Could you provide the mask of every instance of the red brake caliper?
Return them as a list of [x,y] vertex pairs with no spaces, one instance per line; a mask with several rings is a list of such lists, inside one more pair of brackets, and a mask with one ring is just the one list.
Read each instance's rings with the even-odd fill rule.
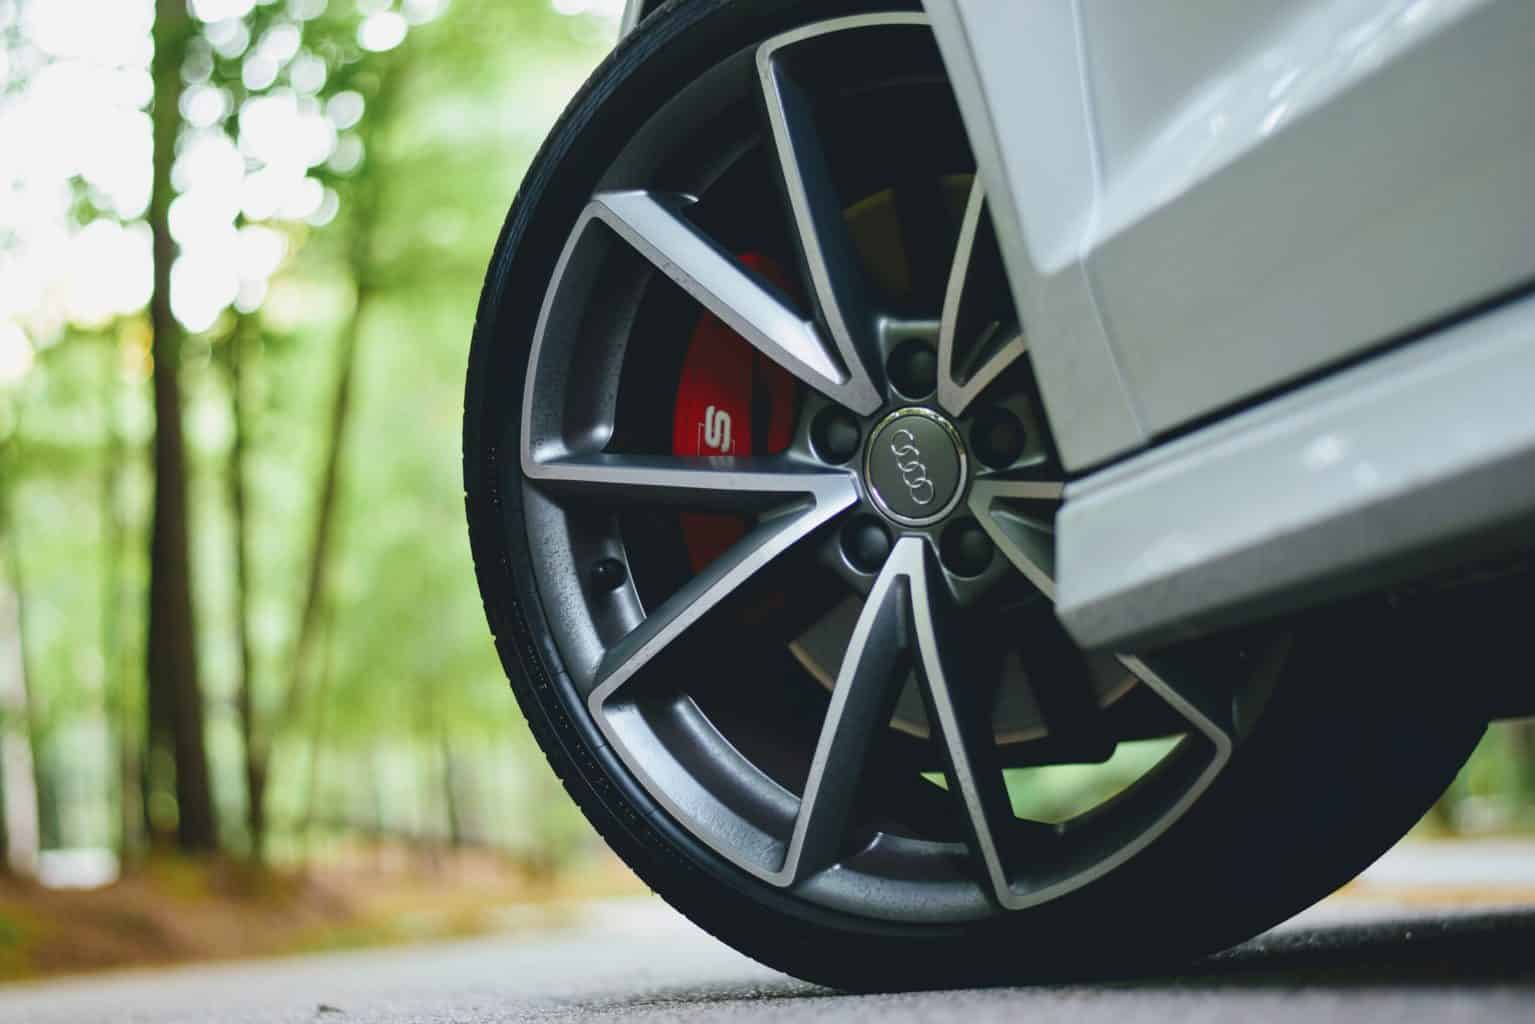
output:
[[[705,312],[694,327],[683,366],[673,417],[673,454],[689,456],[775,454],[786,450],[792,438],[796,383],[792,376],[763,355],[711,313]],[[689,558],[695,572],[703,569],[743,535],[748,526],[740,517],[686,512],[680,516]],[[787,292],[791,286],[787,276],[777,264],[759,253],[740,253],[739,261]]]

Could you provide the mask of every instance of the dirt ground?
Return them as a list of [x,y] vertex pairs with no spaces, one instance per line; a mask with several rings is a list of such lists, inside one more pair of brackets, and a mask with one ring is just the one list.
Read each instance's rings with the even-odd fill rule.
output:
[[608,857],[554,880],[540,880],[497,856],[480,853],[431,853],[387,848],[364,851],[307,872],[259,871],[237,862],[164,859],[149,862],[111,886],[89,891],[50,890],[13,879],[0,879],[0,982],[107,969],[380,945],[530,927],[555,927],[569,918],[574,900],[643,892],[643,886]]

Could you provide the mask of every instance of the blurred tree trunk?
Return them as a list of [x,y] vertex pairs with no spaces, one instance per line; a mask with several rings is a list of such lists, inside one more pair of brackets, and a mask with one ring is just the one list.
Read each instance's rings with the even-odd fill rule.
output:
[[[64,848],[70,844],[65,833],[63,807],[64,801],[57,764],[56,749],[46,743],[40,730],[34,726],[29,730],[33,755],[33,774],[35,781],[39,850]],[[28,685],[27,698],[32,723],[36,722],[36,701],[33,687]],[[38,679],[37,673],[25,673],[29,681]],[[25,614],[23,609],[22,632],[27,633]],[[22,646],[24,655],[28,645],[24,641]]]
[[468,837],[467,825],[460,795],[459,772],[457,760],[446,728],[439,728],[438,732],[441,761],[442,788],[448,831],[449,846],[456,849],[466,846]]
[[40,844],[38,801],[32,745],[27,721],[30,711],[21,636],[19,602],[10,588],[0,587],[0,797],[3,801],[6,867],[16,875],[29,876],[35,874]]
[[[336,513],[343,484],[342,473],[346,436],[352,408],[359,336],[370,293],[359,285],[352,312],[342,330],[338,354],[336,384],[328,418],[327,443],[318,490],[318,497],[310,532],[310,550],[295,643],[290,655],[282,699],[271,722],[258,722],[250,702],[248,654],[242,654],[243,678],[241,713],[246,743],[246,775],[249,822],[253,836],[264,835],[271,749],[283,732],[299,719],[312,686],[314,660],[323,631],[322,622],[334,542]],[[243,563],[246,532],[243,495],[238,501],[231,495]],[[235,411],[237,445],[243,448],[241,412]],[[241,620],[242,648],[248,647],[242,598]],[[247,586],[243,567],[238,570],[238,590],[243,594]]]
[[357,353],[363,319],[372,293],[359,282],[352,311],[342,331],[338,350],[335,388],[331,402],[327,434],[327,443],[318,490],[318,498],[310,533],[310,553],[296,641],[291,656],[283,710],[284,721],[291,721],[297,716],[313,675],[312,664],[319,634],[320,612],[327,588],[335,530],[336,513],[343,484],[342,473],[355,387]]
[[104,453],[101,482],[103,540],[101,645],[105,676],[105,714],[110,747],[109,762],[117,764],[117,852],[121,863],[131,863],[141,851],[143,815],[139,789],[142,773],[132,695],[132,682],[122,645],[123,572],[127,548],[121,505],[124,446],[119,424],[118,337],[108,333],[104,338],[102,402],[104,421]]
[[3,801],[3,819],[5,835],[5,863],[11,872],[25,877],[35,874],[41,838],[34,747],[34,714],[30,699],[20,570],[15,560],[20,548],[15,542],[9,517],[9,496],[0,477],[0,554],[8,555],[10,583],[0,577],[0,797]]
[[369,748],[367,758],[369,768],[368,775],[370,814],[367,831],[373,843],[375,871],[384,867],[385,858],[382,845],[385,835],[388,820],[386,795],[384,785],[384,758],[379,747],[375,745]]
[[[154,159],[149,221],[152,236],[153,286],[149,310],[153,341],[153,395],[155,416],[153,520],[151,534],[147,652],[149,777],[150,791],[166,791],[165,762],[173,765],[177,845],[188,852],[216,849],[217,831],[204,737],[203,706],[197,662],[189,544],[187,473],[180,384],[181,331],[170,310],[170,276],[176,248],[168,224],[173,191],[170,179],[180,121],[181,71],[191,26],[184,0],[157,0],[154,33]],[[152,812],[149,827],[163,839],[166,821]]]
[[322,652],[321,665],[310,701],[312,712],[308,742],[309,751],[302,812],[299,829],[307,859],[310,834],[317,819],[317,813],[321,760],[328,722],[327,692],[334,674],[334,651],[333,638],[334,612],[328,601],[321,616],[322,626],[319,643]]
[[249,431],[249,413],[246,402],[244,362],[255,325],[254,317],[240,313],[227,340],[225,365],[231,402],[233,433],[227,470],[230,509],[233,522],[235,578],[234,603],[238,653],[236,688],[236,700],[243,746],[246,790],[246,823],[252,861],[264,862],[267,830],[265,791],[268,773],[269,751],[260,731],[254,697],[254,656],[249,614],[250,576],[250,540],[246,472]]

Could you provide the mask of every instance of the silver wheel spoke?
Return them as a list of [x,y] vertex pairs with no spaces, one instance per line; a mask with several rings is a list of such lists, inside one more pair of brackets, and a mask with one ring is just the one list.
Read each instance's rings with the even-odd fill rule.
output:
[[[1235,741],[1229,699],[1197,683],[1202,673],[1189,672],[1161,657],[1116,656],[1116,660],[1190,726],[1190,736],[1202,739],[1204,746],[1184,747],[1177,769],[1142,787],[1140,833],[1104,857],[1066,878],[1040,888],[1016,888],[1009,880],[1004,850],[994,842],[989,855],[980,840],[993,881],[1003,879],[997,891],[1002,906],[1017,909],[1035,905],[1092,880],[1133,856],[1176,820],[1210,784],[1228,762]],[[1060,482],[998,479],[994,477],[978,479],[972,487],[971,508],[978,521],[1018,570],[1046,597],[1054,601],[1054,538],[1048,514],[1062,501],[1064,487]],[[971,818],[986,821],[984,792],[971,799]],[[1038,518],[1026,514],[1030,504],[1040,509]],[[1064,685],[1081,685],[1079,680],[1066,679]]]
[[840,402],[846,398],[850,379],[837,355],[824,344],[815,325],[797,314],[777,288],[749,270],[692,225],[681,213],[688,201],[684,197],[637,191],[599,193],[592,201],[592,214],[754,347],[813,388]]
[[982,477],[973,483],[969,499],[972,514],[999,549],[1036,588],[1053,601],[1055,594],[1054,535],[1049,528],[1016,511],[1013,503],[1039,503],[1043,509],[1053,508],[1063,499],[1064,485],[1057,481],[1017,481]]
[[1118,656],[1118,660],[1132,676],[1151,689],[1214,744],[1222,761],[1228,756],[1234,743],[1234,727],[1229,698],[1223,702],[1217,695],[1193,683],[1174,666],[1154,657],[1148,660],[1138,656]]
[[[1011,508],[1008,503],[1027,505],[1036,502],[1044,512],[1059,504],[1064,495],[1064,485],[1056,481],[1009,480],[992,477],[975,480],[970,497],[971,512],[999,549],[1031,583],[1053,602],[1055,594],[1054,536],[1042,517],[1035,519]],[[1139,656],[1117,656],[1117,660],[1131,675],[1149,687],[1210,738],[1229,749],[1229,712],[1196,687],[1180,686],[1180,674],[1168,666],[1154,665]]]
[[765,42],[757,54],[757,67],[776,153],[800,251],[813,289],[820,314],[852,376],[841,403],[864,416],[879,408],[877,324],[861,265],[846,225],[841,200],[834,189],[823,146],[807,98],[784,65],[780,51],[800,40],[797,32]]
[[849,816],[873,738],[887,726],[910,661],[910,641],[906,627],[909,583],[899,561],[891,557],[873,586],[845,652],[815,751],[783,867],[775,881],[786,886],[834,863],[848,832]]
[[[640,669],[712,609],[776,557],[857,501],[857,490],[850,476],[839,473],[737,473],[726,470],[640,472],[635,479],[618,480],[620,490],[648,487],[663,495],[681,486],[718,488],[738,494],[802,495],[804,502],[762,520],[756,527],[654,610],[635,628],[608,649],[598,666],[590,702],[594,713]],[[553,464],[568,471],[572,465],[581,465],[589,460],[567,460]]]
[[970,844],[999,902],[1006,904],[1010,885],[998,829],[1024,830],[1012,816],[990,726],[989,708],[970,691],[952,682],[954,675],[941,638],[944,592],[942,583],[930,583],[929,546],[918,537],[905,537],[892,550],[869,597],[847,648],[819,740],[783,867],[773,881],[786,886],[834,863],[848,833],[849,817],[863,765],[875,732],[885,727],[913,652],[926,702],[945,751],[946,772],[963,805]]
[[779,457],[662,456],[597,453],[540,459],[530,456],[524,460],[525,475],[549,490],[609,503],[644,502],[684,504],[698,508],[739,509],[764,508],[797,496],[811,496],[817,505],[838,504],[841,509],[856,500],[856,486],[848,472],[808,466]]
[[970,846],[983,868],[993,894],[1000,905],[1009,906],[1011,885],[998,827],[1017,828],[997,758],[989,708],[980,701],[973,680],[957,680],[951,666],[953,644],[942,643],[940,619],[943,583],[929,580],[926,546],[914,539],[906,539],[896,546],[911,545],[904,557],[911,574],[912,622],[918,656],[919,675],[930,716],[942,740],[947,774],[964,807]]
[[978,175],[972,186],[946,288],[938,345],[938,379],[937,396],[940,405],[952,416],[959,416],[983,390],[1003,372],[1021,358],[1027,350],[1026,338],[1016,325],[994,324],[980,343],[986,354],[980,365],[962,378],[956,355],[967,283],[985,208],[984,192]]

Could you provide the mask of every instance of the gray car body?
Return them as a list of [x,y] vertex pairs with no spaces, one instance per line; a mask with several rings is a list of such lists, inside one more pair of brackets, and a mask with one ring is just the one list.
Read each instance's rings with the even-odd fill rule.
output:
[[[924,2],[966,123],[1056,443],[1073,478],[1057,526],[1058,615],[1084,647],[1131,650],[1403,579],[1524,545],[1535,506],[1535,301],[1520,294],[1535,278],[1535,60],[1535,5],[1523,0],[1273,0],[1267,3],[1190,4],[1184,0],[928,0]],[[655,4],[631,0],[626,29]]]

